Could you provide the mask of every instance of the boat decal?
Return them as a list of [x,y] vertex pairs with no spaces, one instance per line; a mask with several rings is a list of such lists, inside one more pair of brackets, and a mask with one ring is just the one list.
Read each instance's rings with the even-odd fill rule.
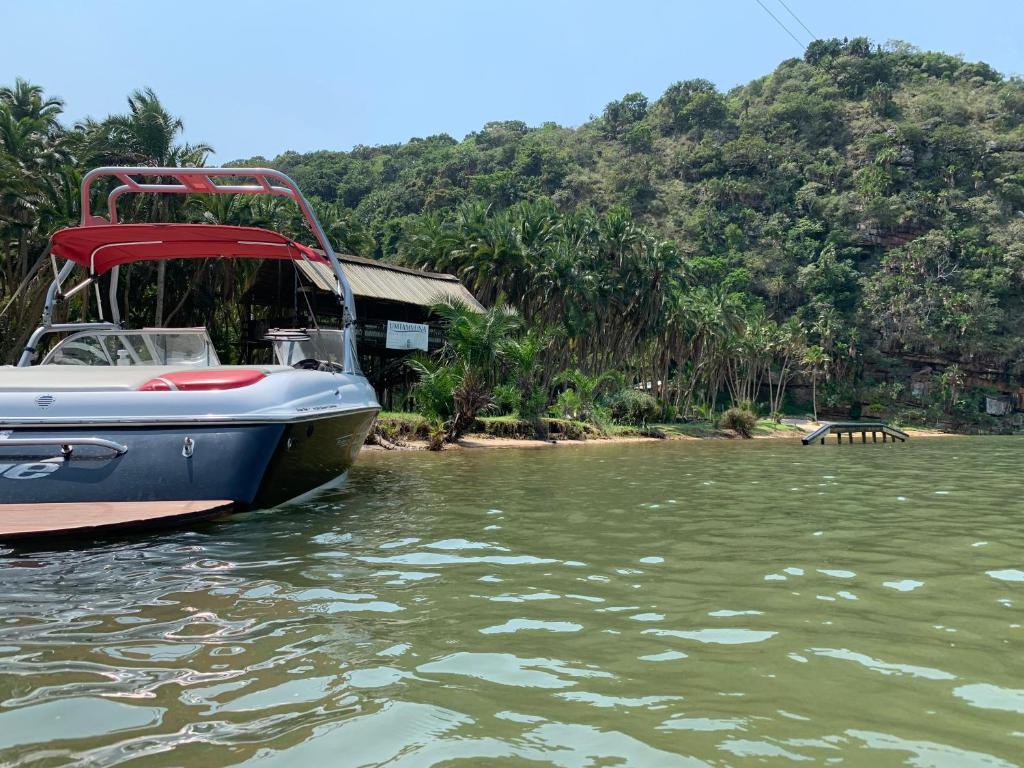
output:
[[0,476],[12,480],[31,480],[43,478],[55,472],[61,465],[58,461],[41,461],[16,464],[0,463]]

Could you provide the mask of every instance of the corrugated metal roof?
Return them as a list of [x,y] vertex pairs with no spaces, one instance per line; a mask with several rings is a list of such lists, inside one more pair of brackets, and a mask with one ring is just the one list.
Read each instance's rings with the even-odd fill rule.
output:
[[[429,306],[447,298],[457,299],[482,312],[483,307],[454,275],[423,272],[368,259],[341,254],[339,259],[355,296],[388,300],[423,306]],[[332,290],[335,282],[333,271],[328,265],[306,261],[295,261],[298,268],[319,288],[326,291]]]

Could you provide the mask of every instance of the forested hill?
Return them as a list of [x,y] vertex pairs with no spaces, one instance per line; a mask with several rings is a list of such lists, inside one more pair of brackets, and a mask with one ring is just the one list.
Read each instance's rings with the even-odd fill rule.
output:
[[[505,389],[504,412],[541,415],[572,376],[615,373],[631,384],[648,383],[666,419],[753,401],[765,413],[801,407],[802,390],[786,386],[800,371],[831,408],[893,413],[913,405],[948,420],[973,420],[984,407],[983,394],[1016,392],[1024,375],[1024,81],[950,55],[857,39],[818,41],[765,77],[723,94],[705,80],[680,81],[655,100],[629,93],[579,128],[498,121],[458,141],[442,135],[396,145],[238,161],[278,167],[292,175],[312,199],[329,237],[341,249],[458,275],[486,305],[513,304],[519,345],[514,361],[486,323],[481,331],[492,343],[491,368],[443,367],[430,380]],[[10,361],[25,343],[46,299],[48,236],[79,218],[79,184],[84,171],[102,165],[204,165],[211,148],[179,143],[183,125],[148,88],[128,95],[128,112],[68,125],[62,119],[64,103],[30,82],[0,87],[0,361]],[[130,325],[206,324],[228,357],[237,356],[252,274],[211,258],[139,266],[122,280],[124,319]],[[120,211],[122,221],[178,220],[262,226],[309,238],[294,209],[278,199],[194,196],[164,207],[141,195]],[[62,311],[70,317],[89,316],[89,292],[81,292]],[[931,371],[911,399],[911,373]],[[107,189],[96,189],[93,209],[103,211]]]
[[[576,128],[506,121],[490,123],[459,141],[442,134],[391,146],[359,147],[350,152],[287,153],[266,162],[293,175],[304,190],[351,210],[349,246],[366,253],[459,272],[473,284],[487,267],[472,261],[497,252],[468,243],[470,223],[485,241],[503,237],[527,252],[531,220],[554,221],[587,209],[620,217],[619,205],[649,232],[675,242],[690,284],[716,286],[762,304],[779,321],[795,313],[826,347],[852,356],[861,351],[942,357],[994,366],[1013,376],[1022,347],[1024,256],[1024,82],[949,54],[920,51],[906,44],[873,45],[856,39],[813,42],[802,59],[785,60],[771,74],[725,93],[701,79],[677,82],[656,100],[635,92],[605,106],[601,115]],[[484,237],[477,230],[489,224],[511,232]],[[526,252],[518,261],[521,269],[538,267]],[[492,284],[489,299],[500,297],[501,286]]]

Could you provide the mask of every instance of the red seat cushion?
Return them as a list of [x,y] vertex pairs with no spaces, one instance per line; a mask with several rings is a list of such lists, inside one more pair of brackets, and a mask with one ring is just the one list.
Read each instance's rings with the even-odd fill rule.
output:
[[251,369],[215,369],[207,370],[200,369],[193,371],[183,371],[170,373],[150,380],[140,386],[139,391],[192,391],[233,389],[251,385],[267,376],[262,371]]

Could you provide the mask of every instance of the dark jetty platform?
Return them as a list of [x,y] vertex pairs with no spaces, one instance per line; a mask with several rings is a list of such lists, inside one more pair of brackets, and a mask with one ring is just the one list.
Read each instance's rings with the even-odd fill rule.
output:
[[881,422],[836,422],[826,424],[802,438],[802,443],[807,446],[819,441],[824,445],[826,437],[831,434],[836,435],[838,444],[843,444],[843,435],[847,435],[847,443],[855,443],[855,435],[859,435],[861,443],[867,443],[869,433],[873,443],[879,442],[878,436],[881,435],[881,442],[905,442],[910,436],[906,433]]

